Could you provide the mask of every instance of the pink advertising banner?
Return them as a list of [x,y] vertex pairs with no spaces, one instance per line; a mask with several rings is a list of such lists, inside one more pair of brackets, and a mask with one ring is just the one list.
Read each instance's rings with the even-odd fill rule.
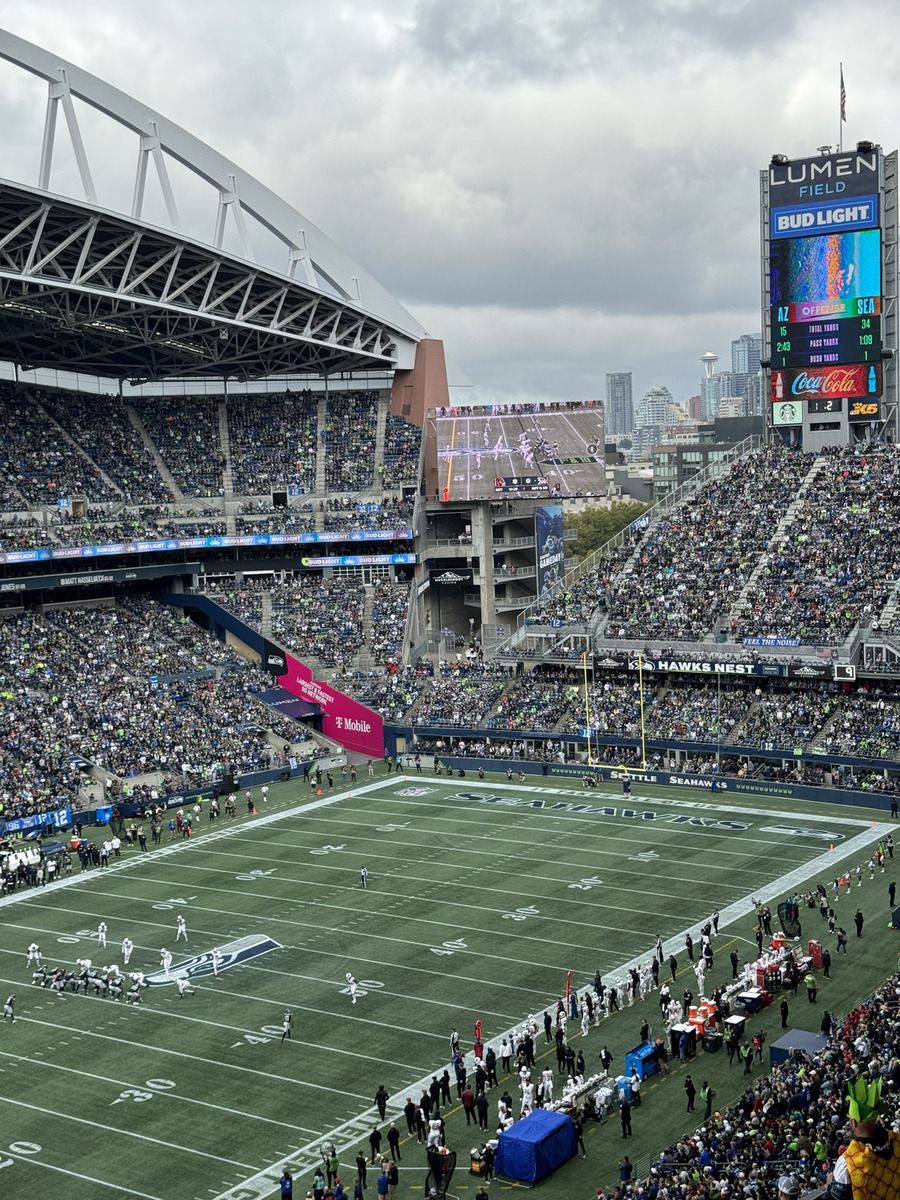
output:
[[286,651],[284,655],[286,672],[278,677],[279,685],[300,699],[319,705],[323,713],[323,734],[347,749],[381,760],[384,753],[384,733],[382,716],[326,683],[314,679],[311,669]]

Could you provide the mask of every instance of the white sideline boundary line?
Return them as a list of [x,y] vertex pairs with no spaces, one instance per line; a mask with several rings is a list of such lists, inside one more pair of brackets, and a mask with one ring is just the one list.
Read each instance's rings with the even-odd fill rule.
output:
[[[212,1200],[266,1200],[277,1186],[284,1164],[297,1174],[307,1174],[320,1162],[322,1148],[335,1143],[338,1154],[342,1155],[368,1133],[377,1119],[375,1106],[298,1150],[280,1158],[254,1175],[214,1196]],[[892,829],[891,824],[871,822],[855,836],[834,851],[829,850],[721,910],[720,915],[720,931],[755,910],[755,901],[765,903],[793,889],[812,875],[826,871],[830,877],[834,863],[855,853],[875,840],[886,836]],[[727,811],[740,811],[773,818],[779,815],[796,821],[807,819],[806,814],[775,814],[770,810],[748,810],[728,807]],[[664,941],[663,949],[666,956],[681,947],[686,930]],[[527,790],[510,785],[466,782],[465,786],[518,791]],[[638,965],[647,958],[649,950],[614,969],[617,974]],[[401,1090],[406,1094],[414,1095],[429,1084],[431,1075]],[[818,817],[820,821],[858,826],[866,822],[849,818]],[[387,1104],[392,1116],[402,1111],[399,1102],[393,1100]],[[534,792],[564,790],[533,788],[527,789]],[[432,1074],[441,1072],[443,1067],[438,1066]],[[572,795],[571,789],[566,789],[563,794]],[[685,800],[685,807],[696,807]],[[706,808],[720,808],[707,804]]]

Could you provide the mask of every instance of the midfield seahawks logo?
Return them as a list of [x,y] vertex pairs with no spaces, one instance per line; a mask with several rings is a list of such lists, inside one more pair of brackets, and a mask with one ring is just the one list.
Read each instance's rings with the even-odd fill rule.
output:
[[[282,948],[280,944],[263,935],[249,935],[219,946],[218,973],[231,967],[245,963],[272,950]],[[213,976],[214,972],[212,951],[208,951],[193,956],[171,967],[168,975],[161,970],[145,976],[145,983],[150,986],[174,984],[177,978],[186,978],[192,980]]]

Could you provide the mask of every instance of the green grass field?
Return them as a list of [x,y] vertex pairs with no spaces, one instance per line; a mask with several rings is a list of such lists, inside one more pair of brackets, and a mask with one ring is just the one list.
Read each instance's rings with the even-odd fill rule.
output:
[[[649,955],[657,934],[675,941],[682,987],[689,981],[682,933],[698,927],[718,904],[723,916],[707,990],[730,977],[729,950],[753,958],[752,896],[776,899],[806,880],[832,880],[840,864],[860,862],[884,833],[875,813],[773,800],[648,789],[625,800],[617,788],[438,779],[427,775],[384,778],[318,800],[296,782],[273,787],[266,812],[202,827],[198,836],[147,852],[129,851],[111,867],[0,901],[0,989],[16,992],[17,1020],[0,1028],[0,1189],[7,1200],[53,1193],[80,1200],[124,1194],[156,1200],[249,1200],[273,1195],[283,1162],[293,1163],[296,1195],[304,1196],[323,1145],[335,1141],[345,1182],[356,1179],[352,1161],[375,1121],[373,1095],[382,1082],[393,1096],[389,1111],[403,1134],[400,1194],[421,1196],[426,1168],[424,1149],[406,1140],[402,1104],[447,1063],[449,1032],[455,1025],[470,1050],[475,1018],[483,1020],[485,1041],[498,1037],[561,994],[570,969],[577,984]],[[130,967],[156,974],[163,945],[174,953],[173,973],[185,960],[242,938],[272,939],[273,949],[195,981],[195,994],[180,999],[172,982],[148,987],[141,1006],[33,988],[25,950],[35,940],[49,965],[121,963],[120,942],[127,934],[136,944]],[[817,1030],[823,1007],[845,1011],[893,967],[896,947],[886,927],[888,876],[867,876],[838,913],[851,935],[849,956],[839,956],[813,1007],[801,992],[791,1003],[793,1026]],[[669,1076],[646,1086],[628,1153],[640,1163],[698,1120],[686,1114],[678,1065]],[[542,1187],[546,1195],[577,1195],[613,1179],[622,1148],[617,1121],[587,1130],[588,1160],[575,1160]],[[576,1022],[570,1028],[592,1071],[605,1041],[621,1066],[645,1013],[659,1030],[659,1010],[653,997],[591,1029],[585,1046]],[[472,1197],[478,1182],[467,1174],[469,1148],[480,1141],[456,1109],[447,1118],[449,1143],[460,1155],[451,1193]],[[701,1055],[691,1067],[696,1081],[709,1077],[723,1105],[740,1093],[740,1076],[721,1055]],[[868,918],[864,939],[855,939],[851,918],[859,902]],[[280,1042],[283,1009],[294,1011],[293,1041]],[[186,916],[190,943],[175,943],[176,913]],[[804,935],[825,933],[817,913],[805,913]],[[95,930],[102,919],[109,925],[108,949],[97,947]],[[360,981],[359,1003],[350,1004],[345,973]],[[771,1008],[757,1024],[773,1033],[778,1014]],[[359,883],[362,864],[371,872],[367,891]]]

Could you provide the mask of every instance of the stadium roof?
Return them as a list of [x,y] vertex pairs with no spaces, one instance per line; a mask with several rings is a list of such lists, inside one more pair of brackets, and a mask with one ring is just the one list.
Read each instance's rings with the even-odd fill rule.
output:
[[[155,380],[171,376],[256,378],[271,375],[411,367],[416,343],[426,333],[396,299],[309,220],[249,174],[192,135],[123,92],[23,39],[0,29],[0,57],[47,81],[49,90],[38,176],[32,184],[0,181],[0,358],[25,368],[56,367],[115,378]],[[128,214],[109,211],[99,203],[73,97],[136,134],[132,211]],[[186,167],[208,187],[215,229],[210,245],[184,234],[167,164],[169,158]],[[49,191],[58,112],[65,118],[84,197],[58,196]],[[149,223],[142,217],[149,164],[153,163],[169,220],[166,227]],[[284,249],[284,270],[262,263],[254,252],[254,227]],[[241,245],[239,256],[223,250],[229,218]]]

